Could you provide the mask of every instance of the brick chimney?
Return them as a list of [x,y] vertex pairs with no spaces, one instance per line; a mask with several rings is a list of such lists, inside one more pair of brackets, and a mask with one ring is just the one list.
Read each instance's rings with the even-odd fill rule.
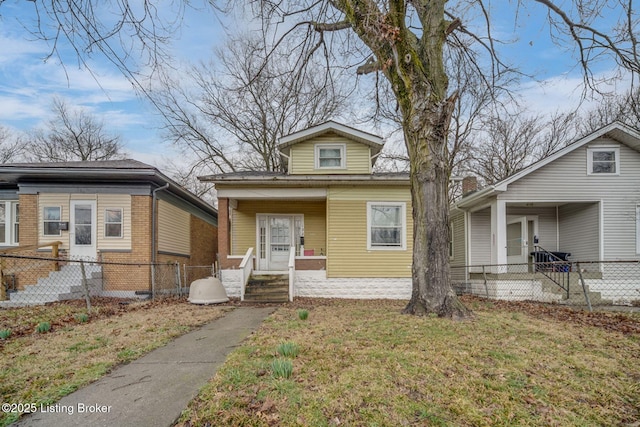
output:
[[478,190],[478,185],[477,178],[474,176],[470,175],[463,177],[462,184],[462,195],[464,196]]

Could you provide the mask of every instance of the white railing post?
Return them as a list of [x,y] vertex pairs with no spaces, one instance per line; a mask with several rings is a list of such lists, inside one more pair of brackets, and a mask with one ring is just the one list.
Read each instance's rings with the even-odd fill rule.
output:
[[245,289],[249,279],[253,270],[253,252],[254,248],[252,247],[247,250],[247,251],[241,262],[239,267],[241,271],[241,291],[240,300],[244,302]]
[[289,272],[289,301],[293,302],[293,286],[295,278],[295,262],[296,248],[292,246],[290,249],[288,268]]

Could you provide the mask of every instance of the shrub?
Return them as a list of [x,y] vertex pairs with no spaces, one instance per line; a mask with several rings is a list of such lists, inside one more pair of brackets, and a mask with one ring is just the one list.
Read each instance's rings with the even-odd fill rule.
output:
[[36,332],[41,333],[45,333],[50,331],[51,327],[51,326],[50,322],[41,322],[37,325],[36,330]]
[[0,338],[1,340],[5,340],[9,338],[11,334],[11,330],[9,329],[3,329],[5,330],[0,330]]
[[292,374],[293,370],[293,365],[291,361],[287,359],[278,358],[278,359],[273,360],[272,365],[271,363],[272,375],[276,378],[290,378]]
[[299,319],[304,320],[306,320],[307,319],[309,314],[308,310],[304,309],[300,309],[302,310],[298,310],[298,315]]
[[80,313],[75,316],[77,322],[78,321],[80,323],[84,323],[88,322],[89,318],[87,314],[85,313]]
[[295,343],[291,342],[284,342],[286,343],[281,343],[277,348],[277,352],[284,357],[294,358],[298,355],[299,351],[299,347]]

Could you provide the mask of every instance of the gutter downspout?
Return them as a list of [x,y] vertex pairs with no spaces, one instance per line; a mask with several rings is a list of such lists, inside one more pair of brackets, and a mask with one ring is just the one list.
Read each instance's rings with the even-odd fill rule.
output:
[[157,217],[157,206],[156,202],[157,200],[156,193],[159,191],[165,190],[169,188],[171,184],[167,183],[164,186],[157,188],[152,191],[152,242],[151,273],[152,299],[156,298],[155,297],[155,271],[156,253]]

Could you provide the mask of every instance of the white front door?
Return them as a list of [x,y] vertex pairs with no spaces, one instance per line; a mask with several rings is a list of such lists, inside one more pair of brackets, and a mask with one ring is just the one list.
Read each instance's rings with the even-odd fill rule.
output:
[[70,244],[70,257],[74,259],[95,260],[97,255],[96,236],[96,202],[91,200],[72,200],[70,206],[70,222],[69,226]]
[[288,270],[288,265],[289,255],[290,249],[293,243],[292,236],[292,217],[288,216],[268,216],[267,241],[268,270]]
[[[507,246],[506,250],[507,254],[507,264],[523,264],[528,262],[528,237],[527,218],[525,217],[518,217],[507,220]],[[526,273],[526,268],[522,266],[520,267],[516,267],[509,269],[515,272],[521,269]]]

